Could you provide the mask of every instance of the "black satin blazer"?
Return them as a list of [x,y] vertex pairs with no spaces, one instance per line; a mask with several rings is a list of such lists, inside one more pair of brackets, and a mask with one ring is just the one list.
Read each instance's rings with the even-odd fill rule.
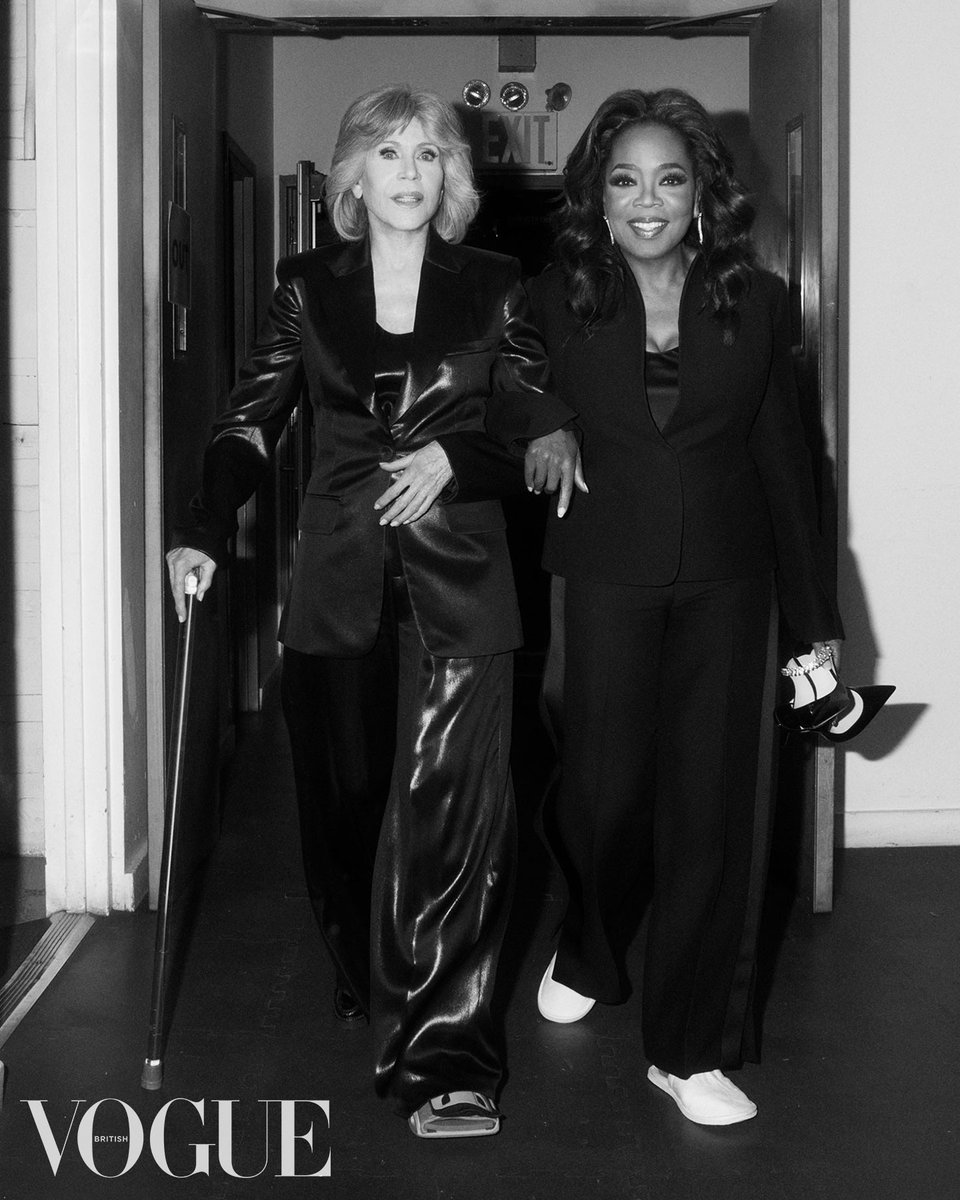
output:
[[543,566],[560,576],[657,587],[679,580],[700,581],[750,577],[775,568],[781,609],[795,637],[807,641],[843,636],[818,523],[811,467],[800,418],[790,345],[785,286],[771,273],[756,271],[748,294],[739,305],[739,329],[731,343],[705,305],[703,263],[698,257],[690,267],[681,300],[679,319],[679,404],[661,433],[648,406],[644,382],[645,312],[640,290],[627,266],[624,302],[613,320],[588,336],[568,309],[561,270],[552,267],[529,284],[535,319],[545,335],[559,395],[577,410],[588,495],[577,494],[564,520],[549,516]]
[[437,440],[444,447],[454,472],[454,483],[419,521],[396,529],[414,615],[426,649],[439,656],[485,655],[515,648],[522,639],[500,496],[522,491],[522,456],[500,448],[484,431],[489,423],[502,444],[556,430],[574,415],[550,393],[548,363],[541,338],[531,323],[516,260],[476,249],[450,245],[431,233],[422,269],[409,370],[389,425],[377,407],[374,391],[375,298],[368,242],[330,245],[283,260],[266,325],[205,451],[202,488],[191,504],[195,525],[176,532],[174,544],[200,549],[222,564],[236,526],[236,510],[253,492],[306,381],[313,417],[312,470],[299,521],[299,547],[278,635],[284,644],[303,653],[354,657],[372,648],[380,622],[386,533],[373,506],[391,480],[378,464]]

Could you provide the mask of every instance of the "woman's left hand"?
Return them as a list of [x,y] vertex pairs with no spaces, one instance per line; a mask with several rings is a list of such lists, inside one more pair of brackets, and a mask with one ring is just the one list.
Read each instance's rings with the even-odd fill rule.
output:
[[393,526],[415,522],[428,511],[453,476],[453,472],[446,454],[438,442],[434,441],[414,452],[380,464],[381,469],[393,475],[393,482],[374,504],[375,509],[384,510],[379,524]]

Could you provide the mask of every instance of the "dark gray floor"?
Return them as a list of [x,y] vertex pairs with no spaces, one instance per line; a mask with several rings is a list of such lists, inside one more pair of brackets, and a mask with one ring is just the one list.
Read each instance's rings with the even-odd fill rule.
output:
[[[372,1094],[368,1029],[340,1029],[331,1013],[331,972],[320,951],[300,879],[293,802],[283,733],[273,716],[242,741],[231,776],[223,837],[207,870],[175,1004],[161,1092],[139,1089],[149,1005],[154,919],[147,912],[101,918],[1,1052],[8,1083],[0,1126],[0,1195],[3,1199],[195,1197],[476,1200],[835,1200],[956,1200],[960,1195],[960,1150],[958,1146],[960,849],[845,851],[840,860],[836,911],[821,917],[775,893],[768,949],[770,980],[762,1067],[747,1067],[737,1079],[760,1106],[756,1121],[714,1131],[692,1125],[644,1079],[637,996],[621,1007],[600,1009],[575,1027],[550,1026],[536,1014],[535,993],[557,911],[535,843],[524,836],[526,866],[502,973],[511,1076],[503,1093],[504,1127],[499,1138],[424,1145]],[[82,1116],[100,1099],[89,1133],[120,1137],[130,1128],[123,1101],[147,1131],[163,1105],[178,1097],[205,1102],[204,1117],[183,1101],[170,1106],[165,1142],[171,1171],[190,1172],[197,1142],[218,1143],[216,1100],[233,1100],[234,1170],[254,1179],[228,1178],[212,1148],[210,1174],[178,1179],[162,1174],[146,1146],[131,1169],[117,1179],[98,1178],[83,1161],[77,1141]],[[315,1150],[300,1141],[294,1169],[315,1172],[331,1151],[330,1178],[280,1178],[279,1110],[271,1105],[269,1133],[264,1130],[265,1099],[330,1101],[329,1132],[316,1106],[296,1106],[297,1133],[315,1123]],[[26,1100],[40,1100],[63,1157],[54,1175]],[[103,1175],[119,1174],[128,1158],[128,1142],[94,1144],[92,1161]],[[529,808],[531,781],[520,774],[520,804]]]

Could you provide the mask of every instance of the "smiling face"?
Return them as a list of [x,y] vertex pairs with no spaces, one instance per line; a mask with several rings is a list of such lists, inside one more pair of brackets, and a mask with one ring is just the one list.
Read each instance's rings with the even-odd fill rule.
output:
[[372,235],[387,232],[413,233],[425,230],[439,207],[444,177],[439,146],[428,136],[419,119],[414,118],[404,129],[395,131],[374,145],[366,154],[360,179],[353,189],[355,195],[362,198],[366,208]]
[[697,191],[692,160],[681,138],[671,129],[653,124],[629,127],[614,139],[603,174],[603,206],[613,237],[628,258],[650,261],[677,254],[694,216]]

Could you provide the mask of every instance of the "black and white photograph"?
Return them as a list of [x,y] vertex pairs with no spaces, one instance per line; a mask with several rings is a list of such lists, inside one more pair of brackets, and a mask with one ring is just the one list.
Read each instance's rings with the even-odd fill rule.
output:
[[960,762],[952,633],[960,588],[959,410],[949,352],[960,323],[952,228],[960,175],[951,152],[960,10],[940,0],[387,0],[5,0],[0,13],[0,904],[0,1200],[914,1200],[957,1200],[960,1175]]

